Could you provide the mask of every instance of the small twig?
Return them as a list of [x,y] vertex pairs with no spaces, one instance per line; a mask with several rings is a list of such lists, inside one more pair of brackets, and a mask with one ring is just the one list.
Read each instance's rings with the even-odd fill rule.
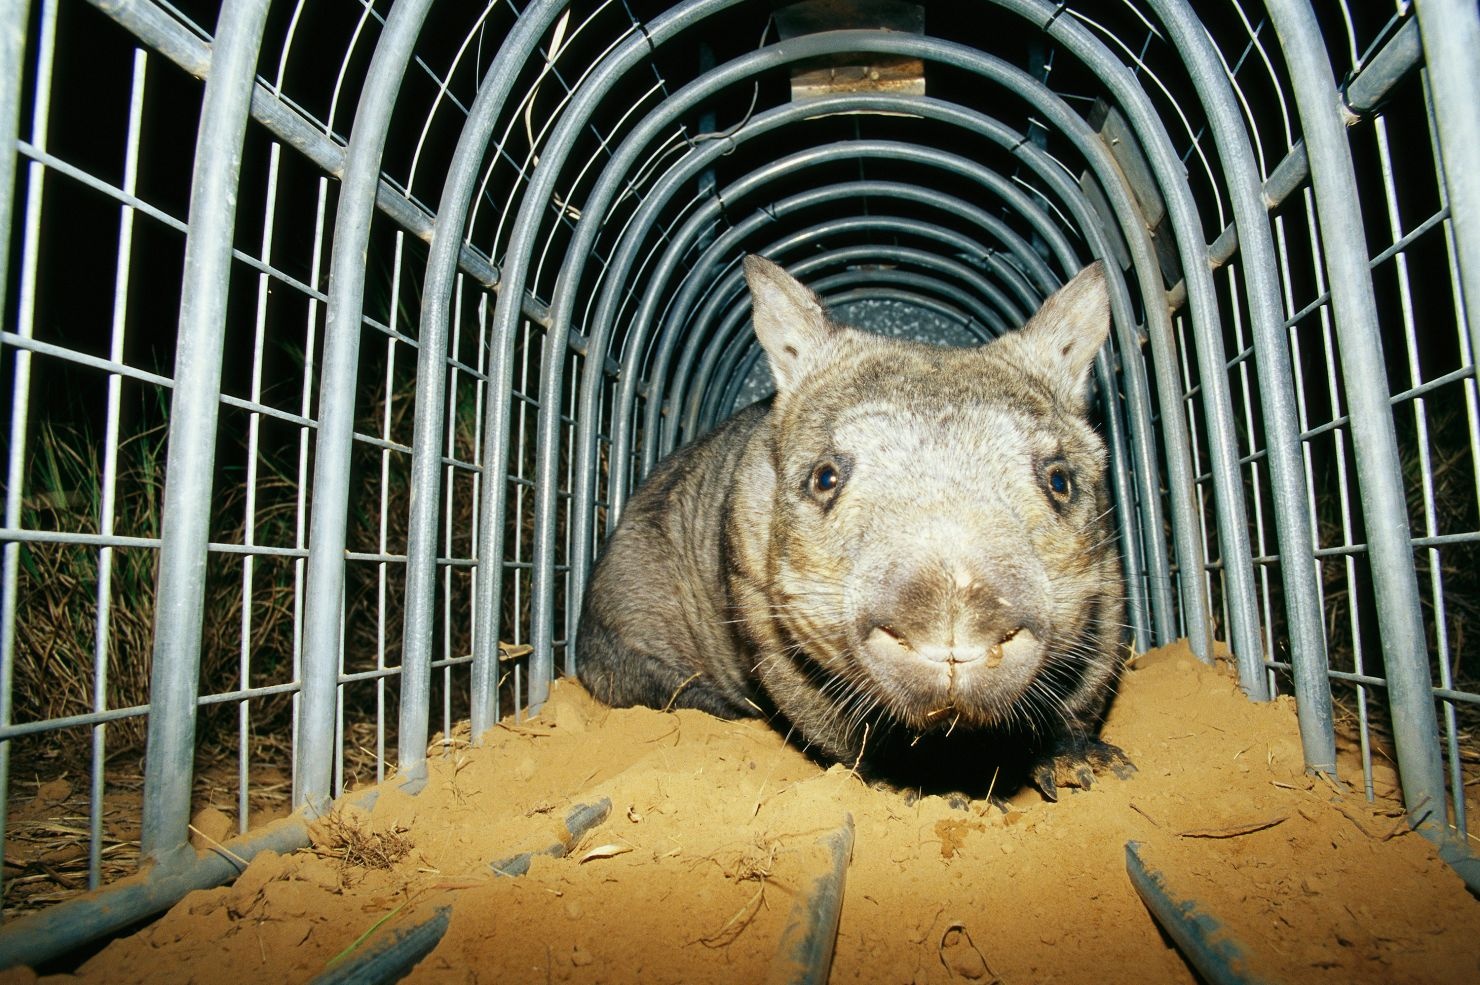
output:
[[[765,775],[762,780],[751,814],[752,818],[758,815],[766,799],[765,792],[782,754],[779,750],[777,756],[773,757]],[[789,745],[792,734],[792,727],[789,727],[782,743]]]
[[1134,802],[1129,803],[1130,808],[1142,816],[1151,823],[1154,827],[1161,828],[1161,824],[1144,809]]
[[249,864],[248,860],[244,859],[192,824],[187,824],[188,830],[201,838],[221,854],[237,864],[244,870]]
[[858,772],[866,747],[869,731],[869,723],[865,722],[863,726],[863,734],[858,754],[851,768],[851,772],[856,776]]
[[430,884],[428,888],[436,890],[454,891],[478,887],[487,883],[486,879],[471,877],[465,877],[434,882]]
[[1282,823],[1287,819],[1288,815],[1282,815],[1272,819],[1252,822],[1220,828],[1195,829],[1179,832],[1179,837],[1221,839],[1239,837],[1270,828]]
[[678,733],[679,729],[676,724],[671,728],[662,734],[649,739],[643,740],[648,743],[654,743],[661,742]]
[[667,703],[662,710],[665,713],[671,710],[679,694],[691,683],[702,675],[702,672],[697,672],[692,675],[680,683],[671,695]]
[[[756,892],[749,901],[718,929],[713,934],[699,939],[700,943],[712,948],[725,947],[734,942],[752,921],[763,903],[766,884],[763,879]],[[735,927],[737,921],[741,922]]]

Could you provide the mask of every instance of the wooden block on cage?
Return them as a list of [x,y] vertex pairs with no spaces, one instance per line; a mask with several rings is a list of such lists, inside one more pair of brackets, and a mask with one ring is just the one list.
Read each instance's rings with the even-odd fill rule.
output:
[[[874,53],[853,55],[847,53],[794,63],[791,84],[793,102],[835,94],[881,92],[912,95],[925,95],[924,62],[920,59]],[[827,31],[849,29],[871,29],[921,35],[925,26],[923,5],[892,0],[804,0],[779,7],[775,14],[778,32],[786,39]]]
[[924,63],[917,59],[897,59],[880,57],[865,64],[840,64],[808,68],[794,72],[791,81],[793,101],[798,101],[843,93],[892,93],[908,95],[925,95]]

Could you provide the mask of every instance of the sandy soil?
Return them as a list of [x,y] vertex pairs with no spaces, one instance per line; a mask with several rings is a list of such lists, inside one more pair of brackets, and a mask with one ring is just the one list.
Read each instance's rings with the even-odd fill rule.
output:
[[[1132,839],[1175,890],[1200,902],[1252,951],[1250,972],[1268,979],[1308,982],[1480,982],[1480,906],[1422,838],[1409,832],[1394,801],[1394,773],[1379,766],[1379,802],[1304,774],[1291,700],[1255,705],[1244,700],[1226,670],[1203,667],[1178,647],[1135,660],[1104,733],[1139,765],[1139,773],[1047,802],[1030,790],[1014,796],[1007,814],[983,801],[965,806],[869,787],[844,768],[821,769],[760,722],[726,722],[693,711],[605,710],[572,684],[561,682],[539,718],[497,728],[481,748],[462,747],[434,762],[429,787],[415,798],[389,788],[369,812],[346,810],[318,825],[315,848],[284,857],[260,855],[233,886],[192,894],[151,926],[106,948],[76,971],[88,982],[284,982],[311,979],[339,956],[451,906],[448,933],[407,979],[416,982],[731,982],[764,980],[798,892],[809,884],[818,840],[851,813],[856,831],[831,981],[926,983],[955,981],[1188,983],[1195,978],[1144,907],[1126,873],[1125,844]],[[523,878],[494,877],[486,863],[552,842],[570,805],[609,796],[613,811],[564,858],[537,857]],[[0,981],[30,980],[23,969]]]

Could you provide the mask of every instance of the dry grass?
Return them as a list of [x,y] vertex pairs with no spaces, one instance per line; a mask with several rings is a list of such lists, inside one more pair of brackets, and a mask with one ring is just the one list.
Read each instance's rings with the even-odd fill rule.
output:
[[[102,707],[117,709],[148,704],[156,602],[157,551],[145,548],[100,548],[83,545],[31,542],[20,545],[12,719],[25,722],[88,714]],[[257,565],[250,587],[245,587],[240,558],[213,554],[209,560],[205,593],[200,675],[202,692],[239,687],[238,672],[245,616],[247,646],[259,675],[273,677],[292,658],[292,585],[284,569]],[[86,429],[44,422],[37,431],[31,493],[23,503],[22,525],[30,529],[96,534],[103,532],[105,495],[99,445]],[[111,530],[121,535],[158,538],[163,497],[165,427],[154,425],[125,438],[119,443]],[[293,521],[293,499],[283,494],[289,480],[265,470],[255,520],[257,542],[280,543]],[[242,542],[245,533],[245,491],[227,488],[214,507],[228,542]],[[112,722],[107,733],[110,756],[141,750],[148,722],[140,715]],[[55,750],[64,763],[78,769],[92,756],[91,738],[85,729],[56,733]],[[254,718],[258,729],[282,723],[288,701],[278,698],[254,703]],[[226,727],[230,715],[203,716],[202,722]],[[105,619],[98,618],[105,574],[107,581]]]
[[[1398,414],[1399,446],[1410,524],[1414,536],[1422,536],[1430,522],[1440,535],[1476,529],[1475,477],[1464,409],[1431,405],[1426,416],[1427,462],[1421,454],[1411,413]],[[1444,679],[1439,646],[1441,635],[1447,649],[1449,680],[1456,691],[1480,691],[1480,669],[1466,651],[1473,635],[1468,628],[1480,621],[1480,551],[1462,542],[1432,551],[1421,549],[1414,552],[1432,679],[1437,687]],[[1362,671],[1379,676],[1384,675],[1370,574],[1365,556],[1356,559],[1355,601],[1345,559],[1336,556],[1321,563],[1329,663],[1334,669],[1356,670],[1358,629],[1364,642]],[[1480,785],[1480,705],[1454,701],[1439,708],[1441,732],[1447,727],[1446,718],[1452,714],[1459,750],[1459,769],[1467,789]],[[1373,759],[1393,763],[1393,733],[1386,695],[1381,689],[1367,691],[1366,718]],[[1361,720],[1356,686],[1333,680],[1333,710],[1339,739],[1360,746]],[[1323,546],[1344,543],[1339,497],[1334,489],[1317,499],[1319,537]],[[1441,585],[1442,610],[1435,602],[1434,584]],[[1352,534],[1357,541],[1365,538],[1360,524]]]
[[341,811],[334,811],[315,822],[310,829],[314,849],[320,856],[337,860],[346,868],[388,870],[408,855],[414,846],[406,834],[409,828],[398,825],[379,831],[368,828],[364,820]]
[[[28,542],[19,546],[11,718],[18,722],[42,721],[148,704],[156,603],[157,549]],[[98,737],[103,754],[98,877],[105,884],[136,870],[142,797],[142,758],[148,719],[141,714],[112,721],[99,729],[80,727],[12,740],[6,833],[4,909],[11,911],[44,907],[88,888],[91,859],[91,775]],[[21,523],[27,529],[158,538],[163,498],[165,437],[161,408],[119,441],[111,512],[107,511],[101,443],[84,427],[42,421],[35,429]],[[291,665],[293,624],[291,566],[258,561],[248,582],[240,555],[212,554],[208,560],[202,627],[200,682],[202,693],[239,688],[243,639],[252,659],[252,685],[283,680]],[[252,750],[248,811],[256,818],[284,814],[289,797],[286,749],[291,698],[281,695],[251,701],[248,742]],[[197,723],[196,805],[214,804],[236,813],[238,705],[216,705],[200,713]],[[291,483],[262,460],[256,492],[254,543],[289,543],[295,518]],[[243,544],[247,525],[245,490],[218,481],[212,539]]]
[[[91,863],[89,801],[85,780],[66,774],[43,783],[15,783],[8,820],[4,858],[4,909],[7,914],[44,908],[87,889]],[[99,875],[103,884],[133,873],[138,863],[138,807],[142,785],[135,770],[124,767],[105,789]]]
[[[70,770],[56,757],[40,775],[51,779],[21,779],[21,773],[12,781],[4,856],[4,912],[8,915],[44,908],[88,889],[90,858],[91,799],[88,775]],[[102,886],[137,872],[143,796],[143,760],[137,752],[111,758],[103,775],[99,879]],[[291,761],[286,756],[287,740],[257,742],[248,772],[248,814],[253,825],[290,813]],[[221,747],[205,747],[197,756],[192,811],[212,806],[232,817],[237,811],[238,774],[234,751]]]

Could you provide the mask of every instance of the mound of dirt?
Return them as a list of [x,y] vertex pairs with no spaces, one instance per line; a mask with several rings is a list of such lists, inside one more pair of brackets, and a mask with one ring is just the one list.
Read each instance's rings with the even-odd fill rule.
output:
[[[831,977],[832,982],[1067,981],[1189,983],[1195,978],[1146,909],[1126,874],[1126,842],[1138,841],[1143,859],[1242,940],[1259,975],[1301,982],[1480,982],[1480,905],[1400,815],[1392,770],[1378,767],[1378,802],[1304,773],[1292,700],[1250,704],[1224,669],[1202,666],[1180,646],[1143,655],[1131,667],[1104,733],[1140,767],[1128,781],[1109,778],[1050,804],[1031,791],[1015,795],[1006,814],[984,801],[959,805],[868,787],[846,768],[821,769],[759,721],[728,722],[693,711],[606,710],[571,682],[558,683],[539,717],[498,727],[478,749],[462,746],[433,762],[426,790],[412,797],[389,784],[370,811],[345,808],[316,825],[315,847],[289,856],[259,855],[233,886],[192,894],[148,928],[112,944],[77,970],[76,979],[111,982],[303,982],[351,952],[451,908],[447,934],[406,980],[418,982],[728,982],[764,980],[797,894],[808,888],[817,841],[851,814],[856,831]],[[610,798],[612,812],[563,858],[535,856],[526,876],[495,876],[487,863],[553,843],[572,804]]]

